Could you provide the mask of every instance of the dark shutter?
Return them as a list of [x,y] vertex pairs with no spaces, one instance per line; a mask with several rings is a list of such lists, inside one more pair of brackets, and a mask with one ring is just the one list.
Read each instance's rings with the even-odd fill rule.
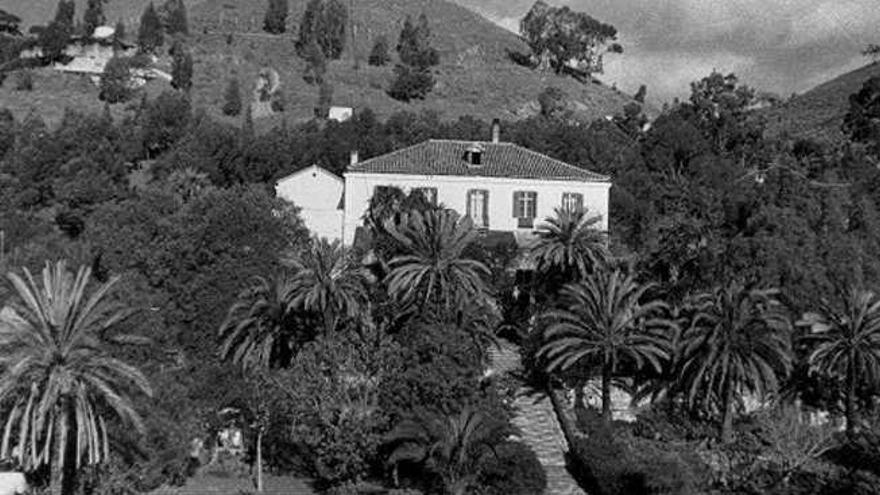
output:
[[513,218],[520,218],[524,215],[521,213],[522,205],[523,192],[514,192],[513,199]]
[[487,190],[482,191],[483,197],[483,210],[482,214],[483,218],[483,226],[487,228],[489,227],[489,191]]
[[528,217],[532,218],[536,218],[537,216],[537,199],[538,197],[537,192],[534,192],[530,193],[532,197],[532,203],[531,201],[532,208],[531,215]]
[[473,190],[469,190],[466,195],[466,216],[472,218],[473,218],[472,205],[471,207],[472,196],[474,192]]
[[584,201],[583,194],[575,194],[575,204],[577,211],[581,211],[583,209],[583,205]]

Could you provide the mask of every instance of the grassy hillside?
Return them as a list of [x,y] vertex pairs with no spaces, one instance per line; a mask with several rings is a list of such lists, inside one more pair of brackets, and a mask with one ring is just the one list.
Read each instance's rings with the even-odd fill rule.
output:
[[[3,0],[2,8],[22,18],[24,27],[45,24],[53,18],[58,4],[57,0]],[[109,0],[105,5],[105,14],[109,21],[114,24],[121,19],[126,22],[128,28],[132,30],[138,21],[143,10],[148,3],[148,0]],[[76,0],[76,15],[79,19],[85,9],[86,0]],[[203,0],[184,0],[187,5],[191,7]],[[157,0],[156,5],[160,4],[162,0]]]
[[[342,59],[329,64],[328,78],[334,89],[334,104],[359,108],[370,107],[383,117],[400,110],[433,110],[448,119],[470,114],[485,118],[518,119],[537,112],[537,96],[547,85],[562,88],[582,118],[588,120],[619,112],[630,97],[600,84],[584,85],[570,78],[535,71],[513,64],[508,55],[510,51],[525,51],[526,47],[518,37],[465,8],[445,0],[358,0],[353,2],[354,44],[350,41]],[[265,2],[256,0],[194,0],[189,3],[191,38],[195,61],[193,103],[218,116],[227,82],[231,77],[239,78],[246,93],[250,93],[260,68],[270,67],[278,71],[289,104],[283,118],[295,121],[311,118],[319,91],[302,80],[304,64],[295,54],[293,41],[305,2],[292,1],[288,33],[278,36],[268,35],[261,30]],[[428,16],[433,30],[435,47],[441,52],[441,64],[437,69],[437,87],[425,101],[407,104],[390,99],[385,92],[393,76],[392,66],[371,67],[364,63],[376,37],[386,34],[394,45],[406,15],[416,16],[423,12]],[[33,93],[11,93],[6,89],[0,91],[0,105],[9,98],[24,99],[20,104],[40,109],[39,101],[51,98],[38,85]],[[54,2],[40,2],[43,12],[21,0],[13,0],[11,11],[23,16],[52,15]],[[140,11],[144,0],[110,0],[108,17]],[[66,100],[72,105],[85,98],[74,97]],[[282,119],[276,114],[262,125]],[[160,62],[167,68],[168,60]]]
[[849,106],[848,99],[850,95],[859,91],[865,81],[872,77],[880,76],[880,64],[874,63],[842,75],[767,111],[765,115],[767,116],[770,135],[788,134],[794,137],[803,137],[825,142],[835,142],[843,138],[840,128]]

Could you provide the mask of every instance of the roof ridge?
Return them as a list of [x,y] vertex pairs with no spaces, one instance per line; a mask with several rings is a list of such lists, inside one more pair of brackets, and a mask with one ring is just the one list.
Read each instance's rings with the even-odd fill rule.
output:
[[552,157],[548,155],[538,152],[522,146],[517,146],[529,153],[535,154],[546,158],[566,168],[573,169],[579,172],[591,174],[606,181],[610,181],[611,179],[610,175],[601,174],[597,172],[583,168],[577,166]]

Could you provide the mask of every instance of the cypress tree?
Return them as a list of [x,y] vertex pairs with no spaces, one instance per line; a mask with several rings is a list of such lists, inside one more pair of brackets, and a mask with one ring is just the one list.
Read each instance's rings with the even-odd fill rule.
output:
[[224,104],[222,110],[225,115],[230,116],[236,116],[240,114],[242,109],[242,98],[238,78],[231,78],[228,83],[224,96]]
[[400,33],[397,49],[401,62],[395,69],[396,78],[388,92],[393,98],[403,101],[409,101],[413,99],[422,99],[433,89],[434,81],[430,68],[439,63],[439,54],[430,44],[431,33],[427,17],[423,13],[419,18],[417,24],[413,24],[412,19],[408,16]]
[[340,58],[345,47],[346,29],[348,21],[348,12],[346,6],[339,0],[310,0],[307,5],[300,24],[300,28],[296,45],[298,53],[301,57],[306,57],[312,44],[317,44],[326,58],[333,60]]
[[326,57],[317,42],[312,42],[312,44],[308,47],[304,56],[306,63],[306,68],[302,78],[308,83],[321,85],[323,82],[327,67]]
[[87,5],[82,20],[86,36],[92,36],[96,28],[106,24],[106,18],[103,9],[103,5],[106,0],[87,0]]
[[56,12],[54,20],[41,32],[38,42],[42,50],[43,58],[49,62],[53,62],[61,59],[73,33],[74,27],[75,5],[73,0],[60,0]]
[[153,3],[151,2],[147,7],[142,15],[138,35],[138,44],[140,52],[149,53],[154,53],[164,42],[164,38],[162,25]]
[[186,7],[183,0],[167,0],[163,7],[165,14],[165,31],[170,35],[180,34],[185,35],[189,35],[188,24],[188,19]]
[[286,30],[286,25],[289,9],[288,0],[269,0],[268,7],[264,19],[264,31],[273,34],[283,34]]
[[315,41],[315,34],[320,23],[321,12],[323,4],[321,0],[309,0],[301,19],[296,47],[299,55],[304,58]]
[[191,53],[183,44],[180,40],[177,40],[171,51],[173,56],[172,65],[172,78],[171,85],[176,89],[188,92],[192,88],[193,62]]
[[388,41],[386,36],[382,35],[377,38],[373,46],[367,62],[373,66],[385,66],[390,60]]

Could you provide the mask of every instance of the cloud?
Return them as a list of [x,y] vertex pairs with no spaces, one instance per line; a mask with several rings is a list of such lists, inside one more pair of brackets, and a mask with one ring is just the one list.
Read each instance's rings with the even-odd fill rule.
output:
[[[602,79],[627,91],[635,91],[640,84],[646,83],[655,103],[689,95],[689,82],[707,75],[714,68],[726,72],[735,72],[741,80],[759,89],[784,94],[803,91],[824,80],[859,66],[859,53],[867,44],[880,42],[876,29],[880,22],[880,12],[874,0],[551,0],[551,4],[564,4],[617,26],[625,50],[624,54],[606,56],[606,72]],[[534,2],[530,0],[454,0],[482,13],[507,29],[516,30],[520,19]]]

